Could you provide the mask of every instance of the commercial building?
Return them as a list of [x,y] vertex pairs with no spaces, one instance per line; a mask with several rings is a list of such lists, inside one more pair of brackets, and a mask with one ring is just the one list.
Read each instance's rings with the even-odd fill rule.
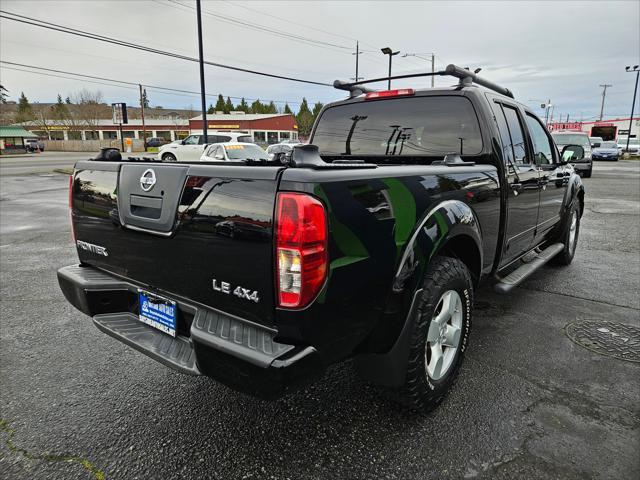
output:
[[636,139],[640,134],[640,117],[634,117],[631,123],[631,131],[629,131],[630,118],[625,118],[605,119],[597,121],[583,122],[563,122],[549,123],[547,128],[551,131],[565,130],[576,131],[585,131],[589,136],[596,137],[601,137],[605,140],[615,140],[621,137],[625,138],[629,136]]
[[[261,144],[272,144],[287,140],[298,140],[298,125],[297,127],[295,116],[291,114],[246,114],[242,112],[232,112],[228,114],[218,113],[207,115],[207,127],[209,131],[230,131],[251,134],[255,142]],[[198,116],[189,120],[189,126],[192,133],[203,133],[203,121],[202,116]]]
[[[75,123],[50,119],[45,122],[32,121],[20,123],[23,127],[28,128],[40,138],[50,140],[107,140],[120,138],[119,126],[113,124],[113,119],[98,119],[91,122],[79,122]],[[189,120],[178,118],[171,118],[167,119],[149,119],[145,121],[146,137],[160,137],[170,141],[184,138],[189,135]],[[142,119],[130,119],[127,124],[122,125],[122,138],[143,139]]]
[[32,132],[28,131],[21,127],[11,126],[0,126],[0,154],[19,153],[26,153],[25,138],[36,138],[37,136]]
[[[298,134],[295,116],[291,114],[246,114],[242,112],[232,112],[228,114],[218,113],[207,115],[208,130],[241,132],[252,135],[256,143],[265,144],[278,143],[285,140],[298,140]],[[21,127],[27,128],[40,138],[48,140],[111,140],[120,139],[119,127],[110,119],[98,119],[91,122],[72,122],[60,120],[32,121],[20,123]],[[189,135],[203,132],[202,115],[189,119],[177,118],[146,119],[145,124],[147,138],[158,137],[171,141],[182,139]],[[122,138],[143,139],[142,119],[130,119],[127,124],[122,125]]]

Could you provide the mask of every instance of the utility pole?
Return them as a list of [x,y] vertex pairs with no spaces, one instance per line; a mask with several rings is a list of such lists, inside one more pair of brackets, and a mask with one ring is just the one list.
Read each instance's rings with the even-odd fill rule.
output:
[[551,105],[551,101],[549,98],[545,106],[545,125],[548,125],[549,116],[549,112]]
[[201,102],[203,126],[204,143],[207,143],[207,135],[206,100],[205,83],[204,74],[203,51],[202,26],[201,11],[201,0],[196,0],[198,31],[199,64],[200,70]]
[[[408,53],[401,56],[404,58],[409,57],[415,57],[426,61],[430,61],[428,59],[421,56],[422,55],[430,55],[431,59],[430,58],[431,64],[431,73],[434,74],[435,72],[435,54],[433,53],[420,54],[412,53]],[[435,84],[435,75],[431,75],[431,87],[434,88]]]
[[637,91],[638,87],[638,81],[640,74],[640,70],[639,65],[634,65],[632,69],[629,65],[624,69],[629,73],[636,72],[636,79],[633,98],[629,124],[629,131],[627,135],[627,139],[626,150],[628,153],[629,149],[629,143],[631,135],[631,132],[633,124],[633,117]]
[[602,121],[605,101],[606,93],[607,88],[613,86],[610,84],[601,84],[598,86],[603,87],[602,98],[601,108],[600,113],[599,120]]
[[355,78],[352,79],[356,82],[357,82],[364,77],[359,77],[359,55],[364,52],[359,52],[359,41],[357,41],[356,44],[356,52],[351,54],[356,56],[355,57]]
[[146,92],[143,93],[143,88],[141,84],[139,84],[140,98],[141,116],[143,132],[143,143],[145,153],[146,151],[146,135],[145,114],[145,107],[144,103],[145,103]]

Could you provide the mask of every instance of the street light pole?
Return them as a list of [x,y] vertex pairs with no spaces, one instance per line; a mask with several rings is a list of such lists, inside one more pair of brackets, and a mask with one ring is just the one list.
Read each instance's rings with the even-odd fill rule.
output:
[[601,109],[599,119],[601,122],[603,118],[603,113],[605,101],[606,93],[607,88],[613,86],[610,84],[601,84],[600,87],[603,87],[602,98]]
[[201,0],[196,0],[197,19],[198,27],[198,37],[199,59],[200,76],[201,98],[201,105],[202,111],[204,143],[207,143],[207,137],[206,98],[204,72],[202,30],[201,7]]
[[[392,57],[400,53],[399,51],[392,52],[394,51],[390,47],[386,47],[381,49],[382,53],[386,55],[389,55],[389,72],[388,76],[391,77],[392,69]],[[390,91],[391,87],[391,80],[389,77],[388,84],[388,88]]]
[[627,135],[627,139],[626,150],[628,153],[629,149],[629,143],[631,135],[631,131],[633,124],[633,117],[636,98],[637,91],[638,87],[638,81],[640,74],[640,70],[639,65],[634,65],[632,69],[629,65],[624,69],[629,73],[636,72],[636,79],[634,88],[634,92],[630,117],[629,126],[629,131]]
[[[431,73],[434,74],[435,72],[435,54],[433,53],[428,53],[423,55],[429,55],[431,56],[430,63],[431,61]],[[430,61],[425,58],[420,56],[421,54],[412,53],[408,53],[401,56],[404,58],[409,57],[415,57],[426,61]],[[434,88],[435,84],[435,75],[431,75],[431,87]]]

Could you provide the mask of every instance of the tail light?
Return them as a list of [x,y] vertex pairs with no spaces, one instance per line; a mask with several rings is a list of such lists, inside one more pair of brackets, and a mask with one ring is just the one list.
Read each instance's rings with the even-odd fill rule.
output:
[[75,245],[76,241],[76,237],[74,224],[73,219],[73,192],[74,176],[73,174],[69,176],[69,194],[68,192],[69,216],[71,229],[71,233],[72,241]]
[[327,252],[327,229],[326,212],[323,204],[318,200],[306,194],[300,193],[283,192],[278,194],[276,212],[276,235],[277,303],[280,308],[304,308],[317,296],[326,278],[328,257]]
[[415,90],[410,88],[405,88],[403,89],[399,89],[382,91],[370,92],[365,94],[365,100],[381,98],[393,97],[402,96],[409,96],[415,94]]

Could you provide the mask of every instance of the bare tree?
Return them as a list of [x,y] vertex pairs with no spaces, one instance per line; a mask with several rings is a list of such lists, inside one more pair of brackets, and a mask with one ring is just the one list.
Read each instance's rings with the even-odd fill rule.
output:
[[105,112],[106,106],[103,102],[103,95],[101,91],[91,91],[86,89],[82,89],[77,93],[72,96],[73,103],[76,104],[76,110],[79,120],[83,122],[88,128],[95,129],[99,123],[99,120],[105,116]]

